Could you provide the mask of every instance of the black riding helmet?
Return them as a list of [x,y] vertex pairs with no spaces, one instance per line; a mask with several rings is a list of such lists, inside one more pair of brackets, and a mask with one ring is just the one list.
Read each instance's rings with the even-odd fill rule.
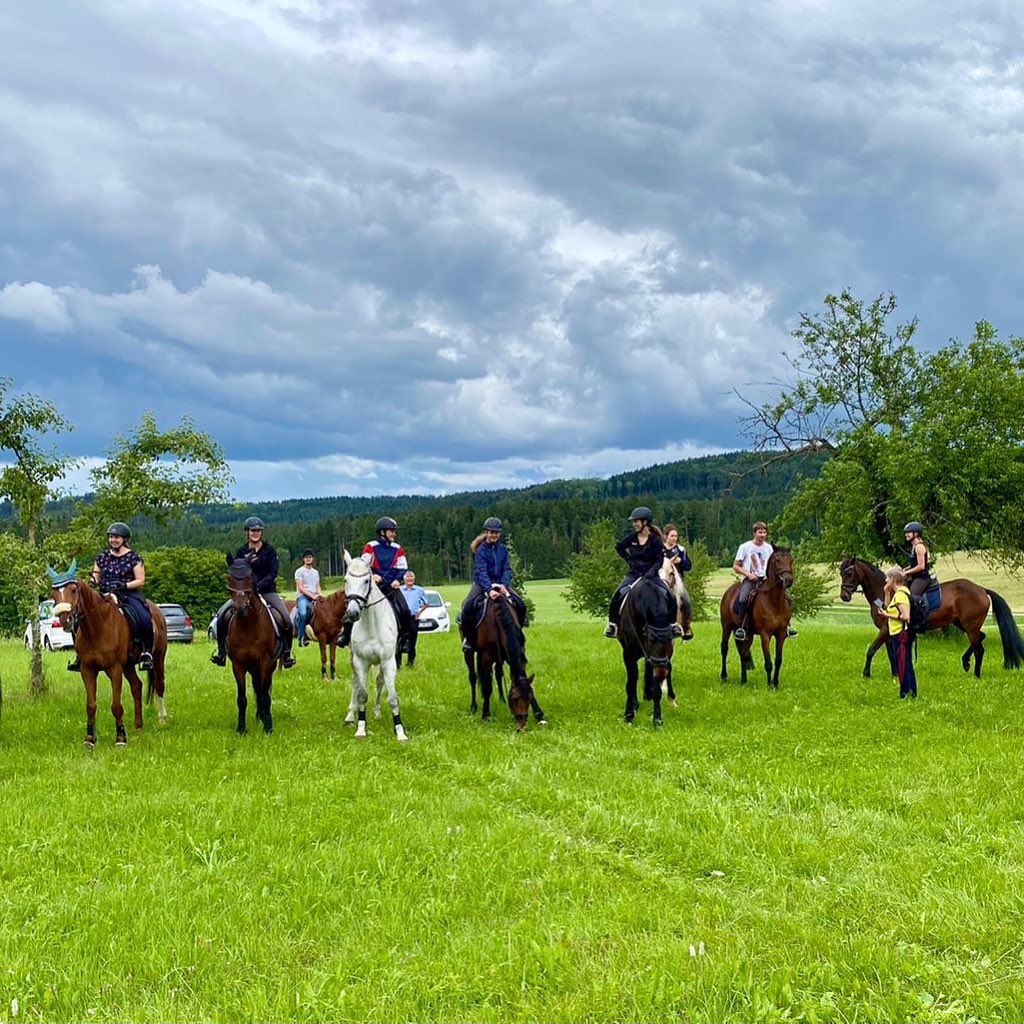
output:
[[653,515],[650,509],[644,506],[640,506],[633,510],[629,517],[630,521],[637,520],[643,520],[649,523],[653,521]]
[[398,531],[398,524],[392,517],[384,516],[377,520],[376,527],[376,531],[378,535],[389,529]]
[[302,557],[311,556],[315,557],[315,553],[313,549],[308,546],[302,553]]
[[483,529],[486,531],[496,531],[500,533],[503,529],[503,523],[498,517],[488,517],[483,524]]
[[246,530],[263,530],[265,529],[263,521],[257,516],[250,516],[245,521],[244,526]]
[[911,521],[906,524],[903,530],[904,533],[911,532],[915,532],[922,535],[924,531],[924,525],[917,521]]
[[107,528],[106,537],[115,536],[119,536],[129,541],[131,535],[131,531],[127,524],[120,522],[114,522]]

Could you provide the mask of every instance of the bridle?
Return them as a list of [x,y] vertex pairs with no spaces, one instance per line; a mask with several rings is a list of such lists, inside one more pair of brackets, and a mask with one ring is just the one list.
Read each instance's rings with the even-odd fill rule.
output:
[[356,611],[361,614],[362,610],[373,606],[387,600],[386,595],[378,588],[377,592],[378,596],[377,600],[373,600],[374,583],[372,573],[367,573],[366,577],[367,589],[365,594],[359,593],[350,593],[346,587],[345,592],[347,602],[356,604]]
[[[673,634],[671,626],[659,627],[644,621],[636,631],[639,644],[645,660],[656,666],[665,666],[671,662],[671,646],[669,646],[670,655],[663,657],[651,655],[647,648],[648,644],[666,644],[671,645]],[[666,586],[664,589],[671,595]]]

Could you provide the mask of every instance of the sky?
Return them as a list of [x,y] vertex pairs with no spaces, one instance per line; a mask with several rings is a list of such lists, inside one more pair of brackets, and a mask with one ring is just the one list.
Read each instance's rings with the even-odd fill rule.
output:
[[743,398],[760,400],[784,375],[798,314],[821,311],[823,295],[849,287],[863,299],[895,291],[900,321],[918,317],[922,348],[970,336],[977,319],[991,320],[1005,337],[1023,333],[1024,75],[1021,8],[1008,2],[770,0],[762,4],[504,0],[5,0],[0,6],[0,375],[54,402],[76,429],[59,443],[86,461],[72,484],[150,409],[164,428],[188,416],[226,449],[241,501],[338,494],[439,493],[592,476],[743,446]]

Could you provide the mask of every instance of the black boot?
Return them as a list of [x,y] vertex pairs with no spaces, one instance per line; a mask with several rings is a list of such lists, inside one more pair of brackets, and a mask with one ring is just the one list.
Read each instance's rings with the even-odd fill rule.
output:
[[80,663],[80,659],[77,652],[74,657],[67,665],[67,670],[71,672],[79,672],[81,667]]
[[226,663],[226,655],[228,624],[228,615],[224,614],[217,617],[217,636],[216,640],[217,644],[217,652],[211,656],[210,661],[214,664],[223,667]]
[[345,622],[342,627],[340,637],[336,646],[343,648],[349,646],[351,640],[352,626],[352,622]]

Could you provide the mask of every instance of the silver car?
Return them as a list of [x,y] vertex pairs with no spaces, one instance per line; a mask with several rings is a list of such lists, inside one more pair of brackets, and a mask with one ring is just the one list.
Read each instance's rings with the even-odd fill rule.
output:
[[182,605],[168,603],[158,605],[164,615],[166,621],[168,642],[178,642],[192,644],[194,636],[194,630],[191,618]]

